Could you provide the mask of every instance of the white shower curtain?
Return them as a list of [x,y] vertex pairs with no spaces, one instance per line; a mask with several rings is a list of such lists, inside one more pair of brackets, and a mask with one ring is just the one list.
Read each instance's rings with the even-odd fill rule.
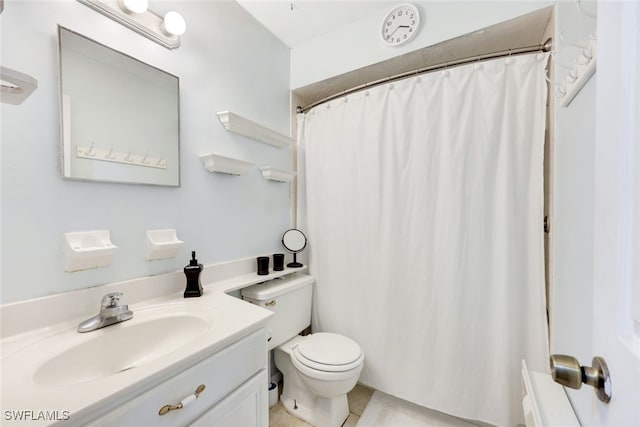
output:
[[548,352],[544,288],[543,217],[543,150],[545,130],[546,85],[543,77],[547,54],[530,54],[468,65],[387,84],[318,106],[299,118],[299,227],[308,234],[310,271],[317,281],[314,297],[314,330],[337,332],[353,338],[362,346],[367,356],[360,382],[411,402],[460,417],[508,427],[522,422],[520,371],[521,358],[534,370],[546,371]]

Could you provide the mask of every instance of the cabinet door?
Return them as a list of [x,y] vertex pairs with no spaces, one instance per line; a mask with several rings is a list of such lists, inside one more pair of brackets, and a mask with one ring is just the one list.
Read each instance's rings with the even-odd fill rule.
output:
[[235,390],[220,402],[207,411],[190,426],[194,427],[268,427],[268,381],[267,370],[265,369],[253,377]]

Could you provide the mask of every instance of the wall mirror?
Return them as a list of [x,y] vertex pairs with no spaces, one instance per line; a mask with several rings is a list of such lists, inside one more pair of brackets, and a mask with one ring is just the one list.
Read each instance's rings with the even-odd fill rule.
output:
[[296,229],[288,229],[283,235],[282,240],[282,244],[284,248],[288,251],[293,254],[293,262],[286,265],[288,266],[286,267],[299,268],[303,266],[303,264],[297,262],[297,253],[301,252],[305,248],[307,243],[307,239],[305,235],[300,230]]
[[58,27],[60,78],[61,135],[62,174],[64,178],[71,179],[170,186],[176,187],[180,185],[179,160],[179,78],[175,76],[101,44],[63,27]]

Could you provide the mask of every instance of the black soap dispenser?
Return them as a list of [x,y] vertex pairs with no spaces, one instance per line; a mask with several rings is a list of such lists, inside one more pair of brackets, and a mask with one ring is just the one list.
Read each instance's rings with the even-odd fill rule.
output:
[[203,295],[203,290],[200,279],[200,274],[203,269],[203,264],[198,264],[198,260],[196,258],[196,252],[192,250],[192,258],[190,261],[189,265],[184,267],[184,272],[186,276],[186,288],[184,294],[184,298],[199,297]]

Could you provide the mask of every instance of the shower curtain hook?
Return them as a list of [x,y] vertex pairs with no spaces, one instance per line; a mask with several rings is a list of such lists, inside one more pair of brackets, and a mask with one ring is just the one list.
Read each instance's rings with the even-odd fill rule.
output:
[[480,63],[480,55],[477,55],[476,58],[476,62],[474,66],[474,70],[478,70],[482,68],[481,64]]
[[446,61],[443,73],[443,77],[449,77],[450,75],[449,67],[449,63],[447,62]]

